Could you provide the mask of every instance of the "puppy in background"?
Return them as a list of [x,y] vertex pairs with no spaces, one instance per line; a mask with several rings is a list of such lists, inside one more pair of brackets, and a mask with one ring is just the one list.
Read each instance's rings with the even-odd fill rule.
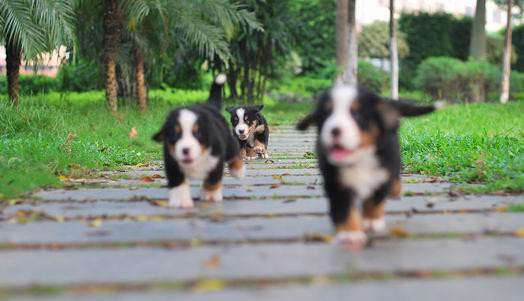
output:
[[317,100],[316,109],[296,126],[301,131],[312,125],[318,126],[317,152],[319,164],[324,180],[324,187],[330,203],[330,217],[336,228],[337,240],[357,249],[365,245],[366,239],[365,231],[385,231],[384,202],[387,196],[395,197],[400,195],[401,187],[400,177],[401,169],[401,161],[398,131],[401,117],[416,116],[432,112],[439,107],[441,103],[430,106],[419,106],[403,101],[386,101],[377,95],[363,88],[350,85],[341,85],[322,93]]
[[260,112],[263,108],[263,105],[255,105],[249,106],[230,107],[225,110],[231,114],[231,123],[233,127],[233,132],[237,139],[240,145],[240,151],[242,159],[251,160],[255,159],[258,157],[268,159],[269,157],[267,149],[269,137],[269,127],[267,121]]
[[244,173],[243,161],[240,156],[240,151],[238,143],[229,130],[226,120],[219,112],[222,100],[222,87],[225,81],[225,75],[217,76],[211,88],[208,104],[197,104],[173,110],[168,116],[160,131],[154,135],[153,139],[163,144],[165,170],[170,190],[169,195],[169,206],[184,208],[190,208],[194,206],[190,188],[190,180],[204,180],[203,187],[200,199],[204,201],[211,201],[218,202],[222,200],[222,182],[224,167],[224,163],[228,163],[233,176],[242,177]]

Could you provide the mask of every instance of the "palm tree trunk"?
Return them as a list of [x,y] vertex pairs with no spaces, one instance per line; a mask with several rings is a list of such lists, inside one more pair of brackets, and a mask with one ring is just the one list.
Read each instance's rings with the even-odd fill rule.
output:
[[121,17],[122,15],[120,6],[117,0],[105,0],[104,23],[104,46],[103,50],[104,62],[106,98],[111,111],[116,112],[118,107],[117,90],[116,67],[116,61],[118,52],[120,33],[122,26]]
[[135,57],[135,73],[136,87],[138,103],[140,111],[145,112],[147,109],[147,91],[145,83],[145,60],[143,51],[139,45],[135,45],[135,49],[134,53]]
[[357,39],[356,16],[356,0],[349,0],[348,9],[348,17],[349,35],[348,62],[346,66],[345,75],[345,82],[351,84],[357,84],[358,60],[358,46]]
[[389,28],[390,34],[390,55],[391,89],[391,97],[396,100],[398,97],[399,90],[398,92],[399,70],[398,52],[397,43],[397,27],[395,19],[395,0],[390,0],[390,24]]
[[512,37],[512,14],[513,0],[507,0],[507,22],[505,36],[505,45],[503,57],[503,62],[501,88],[500,102],[504,104],[508,102],[509,98],[511,65],[511,59]]
[[477,0],[476,5],[475,16],[473,22],[472,29],[472,33],[470,43],[470,56],[475,59],[484,59],[486,56],[486,31],[485,27],[486,23],[486,0]]
[[6,73],[7,77],[8,93],[10,101],[15,105],[19,105],[19,92],[20,88],[19,83],[19,71],[20,69],[22,56],[20,48],[16,45],[11,44],[7,39],[5,44],[6,50]]
[[344,70],[348,63],[348,59],[349,51],[348,52],[349,43],[348,39],[349,35],[348,12],[348,0],[337,0],[336,5],[336,62],[341,74]]

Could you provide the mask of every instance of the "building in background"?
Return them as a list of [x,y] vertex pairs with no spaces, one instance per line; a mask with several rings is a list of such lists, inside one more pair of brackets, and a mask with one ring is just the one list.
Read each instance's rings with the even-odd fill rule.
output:
[[[57,75],[59,67],[64,61],[67,57],[66,47],[63,46],[56,50],[51,53],[43,53],[39,59],[34,61],[23,61],[20,70],[20,74],[36,74],[49,76],[53,77]],[[4,46],[0,46],[0,75],[5,75],[6,71],[6,52]]]

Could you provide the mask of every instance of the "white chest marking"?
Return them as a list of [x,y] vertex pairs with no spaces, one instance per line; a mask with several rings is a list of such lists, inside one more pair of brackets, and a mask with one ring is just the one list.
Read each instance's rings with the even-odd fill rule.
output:
[[374,147],[370,147],[358,151],[353,156],[358,156],[352,165],[345,167],[339,167],[339,178],[340,184],[351,188],[357,192],[357,200],[361,202],[370,197],[372,194],[378,187],[386,182],[389,176],[388,171],[381,167],[375,155],[375,151]]
[[189,166],[185,165],[181,165],[180,167],[183,172],[185,176],[193,180],[202,180],[206,179],[208,175],[212,170],[216,168],[219,161],[219,159],[211,154],[208,148],[199,158],[198,160]]

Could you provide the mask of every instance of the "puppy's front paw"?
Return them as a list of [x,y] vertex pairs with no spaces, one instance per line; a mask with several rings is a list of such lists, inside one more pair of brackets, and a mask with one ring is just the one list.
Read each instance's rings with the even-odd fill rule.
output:
[[258,145],[253,148],[254,153],[261,155],[261,154],[265,153],[265,147],[260,145]]
[[223,200],[222,188],[219,188],[215,190],[209,190],[203,189],[201,195],[201,199],[202,201],[211,202],[219,202]]
[[386,223],[384,218],[382,217],[383,218],[373,219],[364,219],[363,224],[365,230],[377,233],[380,232],[384,232],[386,228]]
[[244,159],[248,161],[257,159],[257,156],[246,156]]
[[171,188],[169,192],[169,206],[177,208],[192,208],[194,205],[191,195],[190,185],[189,182],[184,182],[179,186]]
[[336,234],[335,238],[335,242],[342,245],[347,247],[352,250],[360,250],[366,245],[367,241],[367,237],[365,233],[361,231],[341,231]]
[[261,153],[261,158],[265,159],[269,159],[269,155],[267,153],[263,153],[262,155]]

